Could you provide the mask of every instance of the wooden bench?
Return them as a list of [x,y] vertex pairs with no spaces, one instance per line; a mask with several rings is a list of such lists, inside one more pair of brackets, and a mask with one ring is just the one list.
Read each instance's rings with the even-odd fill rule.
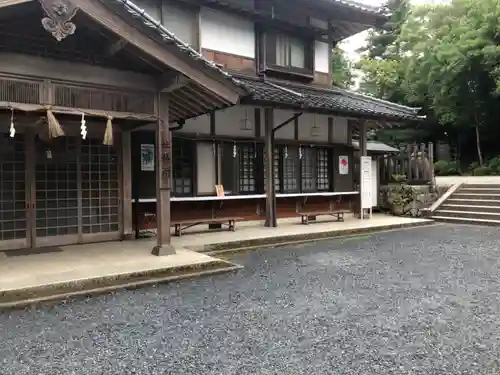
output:
[[297,215],[302,217],[301,218],[301,223],[306,225],[309,224],[309,220],[310,218],[314,218],[314,220],[316,216],[324,216],[328,215],[333,216],[337,218],[337,222],[338,221],[344,222],[344,213],[348,213],[348,211],[346,210],[336,210],[334,211],[327,211],[305,212],[298,212]]
[[183,230],[199,225],[208,224],[208,225],[215,224],[227,225],[230,232],[231,231],[235,231],[235,224],[237,220],[242,220],[242,218],[236,217],[225,217],[221,218],[215,218],[197,219],[177,221],[172,222],[171,225],[175,227],[174,234],[176,236],[181,236]]

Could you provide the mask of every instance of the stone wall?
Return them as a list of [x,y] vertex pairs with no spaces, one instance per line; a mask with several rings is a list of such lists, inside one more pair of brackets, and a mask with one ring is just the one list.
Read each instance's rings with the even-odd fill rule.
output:
[[415,186],[397,184],[381,185],[379,192],[379,208],[383,211],[398,215],[404,214],[412,216],[420,216],[420,211],[421,209],[430,207],[436,200],[448,190],[449,186],[439,185],[433,191],[429,185],[413,185]]

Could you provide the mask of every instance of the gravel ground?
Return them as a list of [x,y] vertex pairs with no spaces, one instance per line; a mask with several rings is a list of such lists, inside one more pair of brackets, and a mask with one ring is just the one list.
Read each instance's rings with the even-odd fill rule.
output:
[[499,268],[500,230],[492,228],[439,226],[383,233],[369,237],[329,241],[237,255],[232,259],[246,266],[244,271],[87,299],[78,299],[62,305],[47,305],[24,310],[0,313],[0,375],[113,374],[203,374],[312,374],[447,374],[500,374],[500,273]]

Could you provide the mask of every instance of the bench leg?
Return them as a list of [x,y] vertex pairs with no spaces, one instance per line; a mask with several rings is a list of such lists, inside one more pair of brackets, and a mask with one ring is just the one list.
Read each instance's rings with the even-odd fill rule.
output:
[[175,224],[175,236],[176,236],[180,237],[181,235],[181,226],[179,224]]
[[338,214],[337,215],[337,221],[344,222],[344,213],[340,213]]
[[235,221],[231,220],[229,222],[229,231],[233,231],[234,233],[235,229]]
[[309,224],[309,217],[307,215],[303,215],[302,218],[302,224],[307,225]]

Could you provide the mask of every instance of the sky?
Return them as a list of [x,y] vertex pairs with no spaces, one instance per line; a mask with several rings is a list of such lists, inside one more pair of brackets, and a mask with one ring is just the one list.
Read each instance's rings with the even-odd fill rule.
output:
[[[359,59],[359,55],[356,51],[360,48],[364,46],[366,42],[366,38],[368,34],[368,30],[359,34],[357,34],[345,40],[341,43],[340,48],[344,50],[352,61],[356,61]],[[378,7],[386,3],[386,0],[356,0],[356,2]],[[444,2],[447,0],[412,0],[412,4],[435,4]]]

